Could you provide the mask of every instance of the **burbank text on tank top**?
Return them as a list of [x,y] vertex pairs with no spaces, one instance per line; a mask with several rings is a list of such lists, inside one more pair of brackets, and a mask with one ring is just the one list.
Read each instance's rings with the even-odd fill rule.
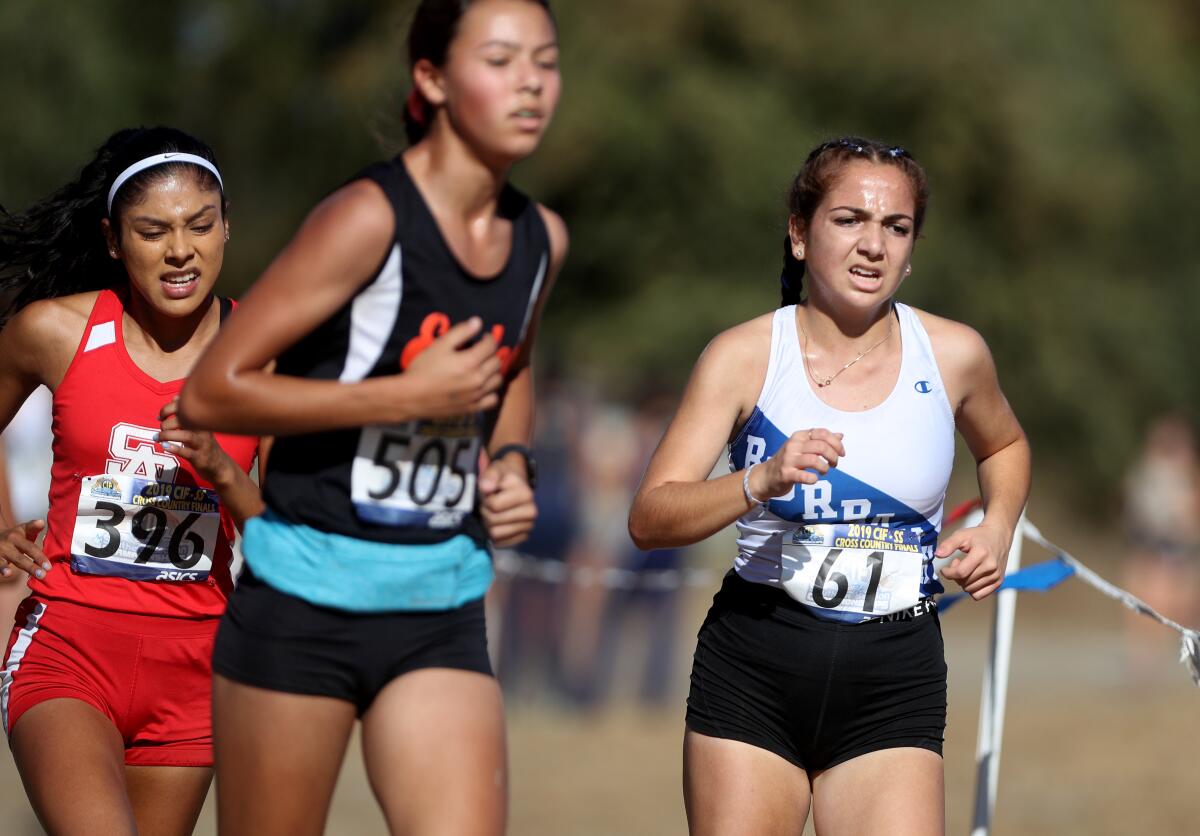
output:
[[846,455],[813,485],[802,484],[739,517],[735,571],[748,581],[778,586],[821,618],[852,624],[904,610],[943,590],[932,565],[954,453],[954,419],[928,337],[914,310],[900,303],[894,304],[902,346],[902,365],[894,389],[880,405],[858,413],[828,407],[816,394],[808,381],[796,327],[795,306],[781,307],[774,315],[770,357],[766,378],[752,415],[729,448],[730,470],[739,470],[771,457],[793,432],[820,427],[843,434]]

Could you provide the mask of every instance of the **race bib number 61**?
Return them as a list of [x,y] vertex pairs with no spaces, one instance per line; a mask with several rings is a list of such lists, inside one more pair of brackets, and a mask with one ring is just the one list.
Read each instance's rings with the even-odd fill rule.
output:
[[810,525],[797,528],[783,539],[783,587],[791,597],[812,607],[873,617],[904,610],[919,603],[925,554],[920,542],[920,533],[910,528],[881,526],[864,523],[845,523],[832,525]]

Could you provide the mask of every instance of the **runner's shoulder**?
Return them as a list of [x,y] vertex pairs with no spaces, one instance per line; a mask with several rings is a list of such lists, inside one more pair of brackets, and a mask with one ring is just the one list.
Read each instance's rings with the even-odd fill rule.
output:
[[991,365],[991,354],[983,337],[977,330],[967,324],[929,313],[920,309],[912,308],[929,337],[932,347],[940,365],[963,369],[975,368],[980,364]]
[[90,291],[61,297],[36,301],[27,305],[10,320],[5,329],[16,340],[18,345],[34,348],[43,348],[58,345],[69,345],[72,351],[78,343],[100,291]]

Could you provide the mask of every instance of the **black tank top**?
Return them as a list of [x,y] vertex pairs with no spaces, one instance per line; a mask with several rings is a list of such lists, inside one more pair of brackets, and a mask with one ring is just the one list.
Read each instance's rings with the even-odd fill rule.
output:
[[[497,214],[512,222],[512,244],[507,264],[497,276],[482,279],[465,272],[452,253],[400,157],[370,166],[355,179],[372,179],[383,189],[395,211],[395,239],[373,277],[337,312],[278,358],[278,374],[351,383],[368,378],[402,373],[415,356],[452,325],[478,315],[500,346],[498,352],[507,375],[525,336],[550,259],[549,236],[535,203],[507,184],[498,201]],[[476,485],[480,447],[495,420],[493,413],[278,437],[268,459],[264,496],[267,506],[286,519],[325,531],[376,541],[408,544],[440,542],[463,533],[482,543],[487,539],[478,512]]]

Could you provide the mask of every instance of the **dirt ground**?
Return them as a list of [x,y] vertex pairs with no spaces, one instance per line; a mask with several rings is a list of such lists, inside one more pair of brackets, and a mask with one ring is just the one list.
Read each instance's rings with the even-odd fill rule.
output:
[[[1196,778],[1200,746],[1200,693],[1177,660],[1173,634],[1163,628],[1161,647],[1146,654],[1136,680],[1127,666],[1123,609],[1074,579],[1050,593],[1020,596],[994,834],[1030,836],[1041,834],[1200,834],[1200,794]],[[686,833],[680,789],[680,754],[683,702],[695,632],[712,591],[697,590],[688,594],[686,618],[681,619],[677,700],[669,711],[638,709],[619,680],[616,698],[603,708],[584,715],[538,698],[510,705],[511,812],[509,832],[517,836],[665,836]],[[964,602],[943,619],[950,673],[950,713],[946,745],[947,833],[969,833],[974,790],[974,758],[981,676],[993,604]],[[351,836],[387,833],[371,795],[355,745],[345,763],[326,832]],[[1065,519],[1056,527],[1038,518],[1045,533],[1101,573],[1117,580],[1120,543],[1113,537],[1078,535],[1085,527]],[[30,813],[10,756],[0,756],[0,832],[9,836],[41,833]],[[215,834],[211,794],[197,833]],[[636,625],[630,625],[629,656],[638,652]],[[1033,547],[1026,548],[1026,564],[1047,558]]]

